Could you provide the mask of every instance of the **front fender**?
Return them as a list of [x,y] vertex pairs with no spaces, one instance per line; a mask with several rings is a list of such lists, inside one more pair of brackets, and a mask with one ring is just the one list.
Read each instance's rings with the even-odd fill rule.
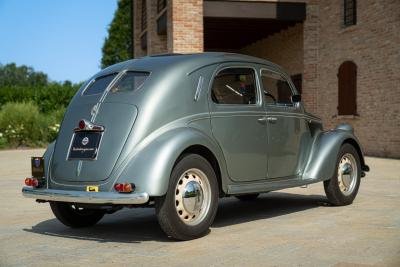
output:
[[215,156],[219,164],[222,177],[226,177],[223,156],[222,152],[215,142],[197,129],[187,127],[183,127],[168,131],[159,136],[135,154],[124,167],[123,170],[116,180],[119,183],[129,182],[136,184],[136,192],[146,192],[151,196],[161,196],[166,194],[168,188],[170,175],[176,161],[183,151],[189,147],[195,145],[200,145],[209,149]]
[[351,128],[337,127],[336,129],[329,131],[319,133],[315,138],[308,162],[303,173],[303,179],[308,180],[316,180],[314,181],[329,180],[334,175],[338,156],[340,148],[344,143],[349,143],[353,145],[357,151],[359,155],[361,163],[361,167],[365,166],[364,161],[364,157],[358,140],[355,136]]

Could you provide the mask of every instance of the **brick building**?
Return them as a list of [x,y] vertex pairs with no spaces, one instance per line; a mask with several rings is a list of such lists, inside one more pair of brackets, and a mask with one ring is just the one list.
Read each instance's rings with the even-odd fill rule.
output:
[[236,52],[256,56],[270,60],[284,67],[289,73],[301,92],[307,110],[320,116],[323,120],[326,128],[331,128],[340,123],[345,122],[353,125],[367,155],[400,158],[400,0],[344,0],[264,1],[158,0],[134,0],[134,57],[164,53],[188,53],[208,51],[219,51]]

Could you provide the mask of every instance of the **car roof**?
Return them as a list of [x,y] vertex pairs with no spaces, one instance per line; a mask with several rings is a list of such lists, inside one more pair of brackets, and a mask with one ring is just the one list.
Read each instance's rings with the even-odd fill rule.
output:
[[243,62],[267,65],[277,69],[282,70],[281,67],[267,60],[251,56],[233,53],[215,52],[203,52],[205,53],[183,54],[163,54],[148,56],[119,63],[106,68],[96,75],[94,76],[99,76],[114,72],[118,72],[124,70],[128,70],[149,71],[154,72],[174,68],[183,68],[187,74],[189,74],[202,67],[214,64],[233,62]]

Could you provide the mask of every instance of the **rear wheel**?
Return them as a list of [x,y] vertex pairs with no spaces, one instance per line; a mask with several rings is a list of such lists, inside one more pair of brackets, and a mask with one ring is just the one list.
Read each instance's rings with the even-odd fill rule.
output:
[[326,195],[328,199],[332,204],[337,206],[348,205],[352,203],[356,196],[360,185],[361,171],[361,166],[359,156],[356,150],[352,145],[348,144],[344,144],[340,149],[337,161],[335,173],[333,177],[330,180],[324,181],[324,187]]
[[242,195],[234,196],[238,199],[242,201],[249,201],[257,199],[259,195],[259,193],[253,193],[255,194],[250,194]]
[[82,208],[77,205],[73,203],[57,202],[50,202],[50,206],[53,213],[60,222],[67,226],[74,228],[86,227],[94,225],[104,216],[104,212],[100,210]]
[[215,217],[218,201],[218,186],[215,173],[209,162],[204,158],[195,154],[188,154],[180,159],[173,170],[170,179],[169,187],[166,195],[155,200],[155,204],[156,212],[160,226],[167,235],[179,240],[188,240],[200,237],[206,234]]

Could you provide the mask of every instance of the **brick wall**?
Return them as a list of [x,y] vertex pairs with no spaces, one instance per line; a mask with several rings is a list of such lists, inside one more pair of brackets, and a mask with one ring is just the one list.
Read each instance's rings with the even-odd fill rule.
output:
[[[377,1],[369,0],[357,1],[357,25],[343,28],[343,0],[326,1],[316,0],[307,0],[306,21],[243,48],[239,52],[266,58],[281,65],[291,74],[303,73],[303,99],[307,110],[318,115],[322,118],[326,128],[332,128],[338,124],[345,122],[353,125],[365,151],[369,155],[400,158],[400,0],[385,0]],[[156,0],[147,0],[148,20],[148,49],[145,51],[140,48],[140,37],[142,33],[140,29],[140,1],[135,1],[135,57],[151,54],[171,52],[180,53],[203,52],[203,0],[168,0],[167,11],[167,36],[158,36],[156,32],[156,17],[155,10]],[[353,61],[358,66],[357,81],[357,111],[359,116],[347,117],[337,116],[338,94],[338,85],[337,74],[339,65],[347,60]]]
[[[357,25],[343,28],[343,1],[335,0],[333,1],[322,1],[319,10],[319,30],[317,74],[319,78],[318,89],[316,94],[317,102],[317,114],[321,116],[328,129],[340,123],[345,122],[353,125],[366,153],[370,155],[389,157],[400,157],[400,12],[400,1],[392,0],[385,0],[377,1],[369,0],[357,1]],[[357,112],[360,116],[348,117],[337,117],[338,93],[338,81],[337,74],[339,65],[347,60],[352,60],[357,66]]]
[[172,0],[172,38],[171,42],[170,47],[172,47],[172,52],[177,53],[182,53],[203,52],[203,0]]
[[243,48],[237,52],[241,53],[263,58],[267,59],[282,66],[291,75],[301,73],[303,73],[303,23],[299,23],[294,26],[256,42]]
[[[147,28],[142,31],[141,24],[141,10],[142,0],[135,1],[134,18],[134,33],[135,58],[149,55],[167,53],[184,53],[203,52],[203,0],[167,0],[167,9],[159,13],[157,11],[157,0],[146,0],[147,12]],[[157,35],[157,20],[163,12],[167,12],[167,35]],[[147,49],[141,49],[141,37],[146,33],[147,35]]]

